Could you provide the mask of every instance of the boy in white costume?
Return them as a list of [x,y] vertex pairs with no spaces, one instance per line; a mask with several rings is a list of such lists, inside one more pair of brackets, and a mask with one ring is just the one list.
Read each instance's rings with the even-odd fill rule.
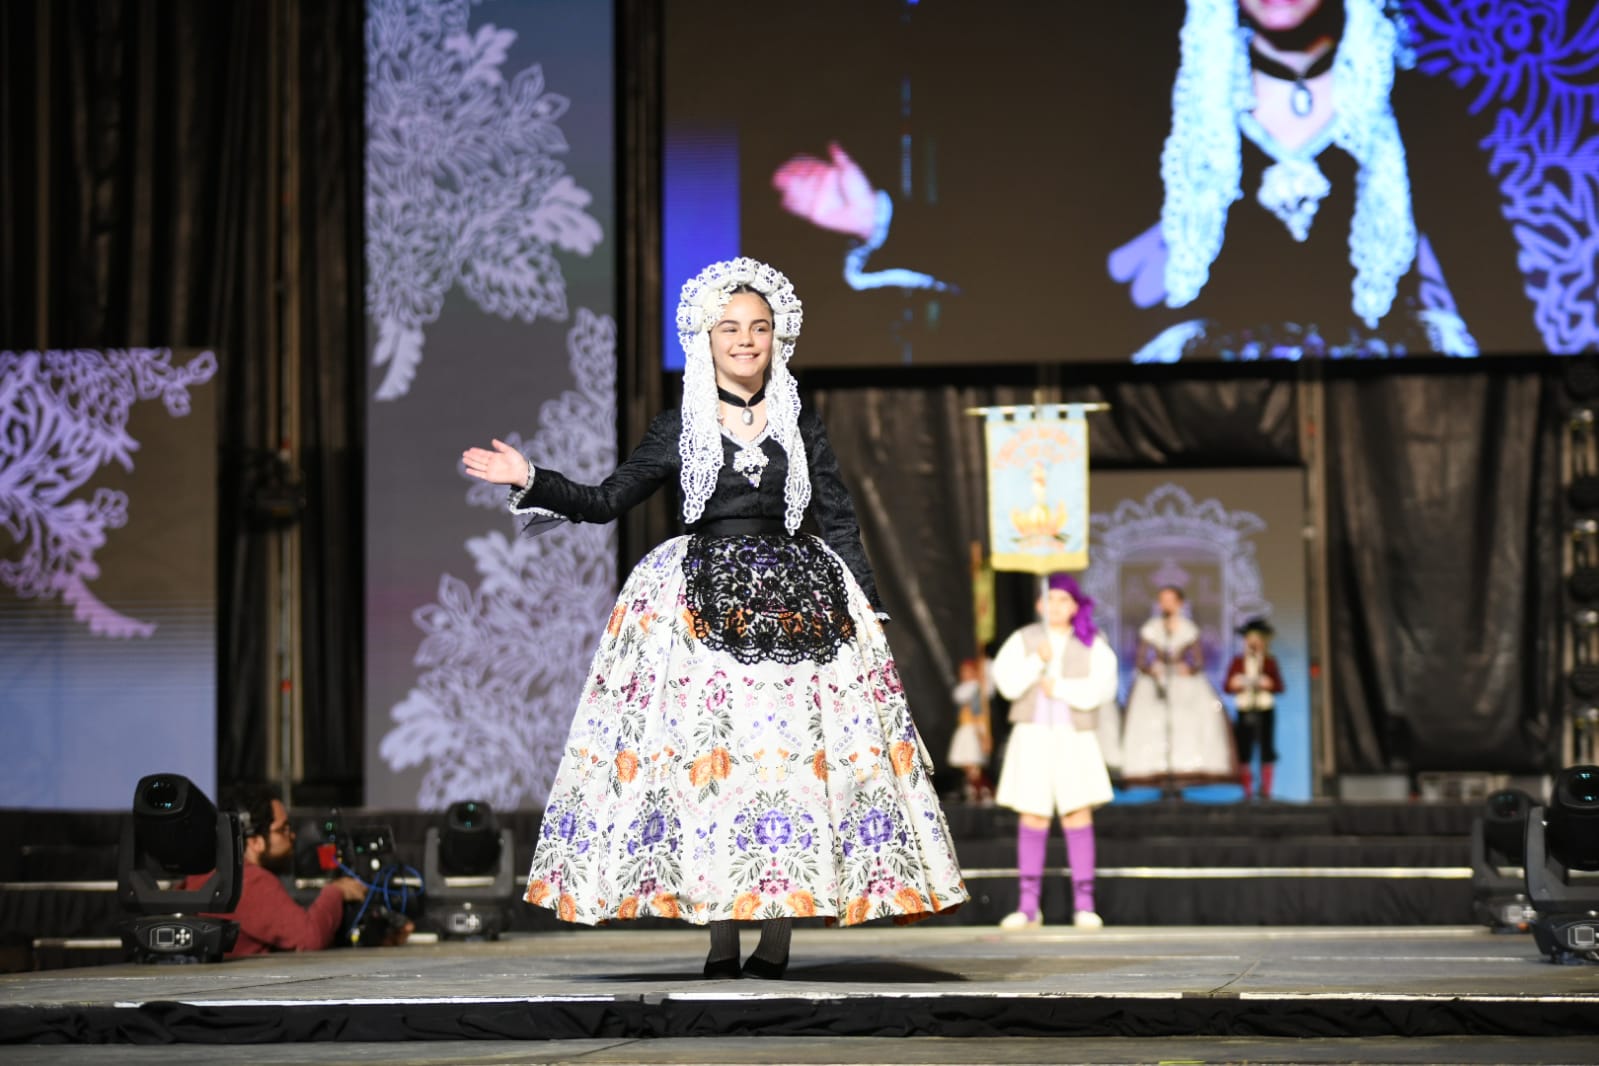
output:
[[1050,822],[1058,813],[1065,837],[1073,890],[1074,925],[1094,929],[1104,924],[1095,910],[1095,845],[1092,809],[1112,801],[1113,791],[1095,731],[1098,708],[1115,697],[1118,679],[1117,656],[1092,621],[1092,603],[1069,574],[1052,574],[1038,608],[1042,622],[1027,625],[1007,639],[995,658],[993,673],[997,689],[1011,704],[1012,729],[995,801],[1019,812],[1018,843],[1019,900],[1017,910],[1001,921],[1001,928],[1018,929],[1041,925],[1040,895]]

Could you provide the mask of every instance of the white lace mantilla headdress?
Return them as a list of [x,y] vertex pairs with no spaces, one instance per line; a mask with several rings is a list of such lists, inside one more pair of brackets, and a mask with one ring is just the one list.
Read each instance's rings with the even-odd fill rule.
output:
[[802,307],[788,279],[773,267],[750,258],[743,257],[710,265],[682,287],[677,313],[677,329],[685,357],[680,441],[682,505],[685,522],[698,521],[715,487],[724,457],[716,380],[710,345],[710,330],[720,321],[734,290],[744,285],[760,293],[771,307],[774,320],[774,344],[765,387],[765,403],[769,435],[785,450],[788,466],[785,484],[785,526],[790,533],[797,532],[810,501],[811,491],[807,460],[799,428],[800,402],[797,385],[788,367],[802,324]]
[[[1181,64],[1174,87],[1172,127],[1160,160],[1165,193],[1160,230],[1168,253],[1164,275],[1168,306],[1183,307],[1197,298],[1222,247],[1228,207],[1241,196],[1241,117],[1256,107],[1248,52],[1251,30],[1239,25],[1237,0],[1189,0],[1180,39]],[[1355,158],[1360,167],[1348,246],[1355,271],[1351,304],[1356,314],[1371,328],[1390,310],[1399,282],[1416,258],[1417,242],[1404,149],[1389,101],[1396,61],[1406,57],[1395,22],[1385,14],[1381,0],[1345,0],[1345,26],[1332,67],[1335,102],[1329,138]],[[1306,238],[1317,205],[1328,189],[1311,155],[1280,158],[1263,179],[1260,202],[1280,217],[1299,241]]]

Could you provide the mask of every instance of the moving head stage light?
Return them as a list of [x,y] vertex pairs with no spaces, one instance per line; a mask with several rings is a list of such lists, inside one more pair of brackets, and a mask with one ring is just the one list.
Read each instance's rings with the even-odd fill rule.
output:
[[1537,802],[1522,790],[1501,790],[1490,795],[1472,827],[1471,846],[1471,865],[1473,876],[1473,911],[1478,920],[1496,932],[1517,933],[1527,931],[1536,914],[1526,894],[1524,869],[1528,815]]
[[1529,815],[1526,842],[1526,888],[1538,915],[1532,927],[1537,947],[1555,962],[1587,961],[1599,963],[1599,878],[1591,875],[1599,869],[1599,766],[1585,765],[1566,768],[1556,777],[1547,808],[1534,808]]
[[[236,908],[242,888],[243,836],[238,814],[230,811],[219,812],[207,796],[187,778],[176,774],[156,774],[143,777],[136,786],[131,820],[124,826],[118,858],[118,895],[125,909],[141,916],[123,923],[123,944],[132,959],[139,962],[218,962],[237,940],[237,922],[198,915],[231,912]],[[164,887],[161,881],[208,873],[210,877],[196,890],[184,891]]]
[[424,881],[427,886],[427,924],[442,938],[497,940],[505,925],[505,910],[515,884],[514,835],[510,829],[499,830],[491,805],[478,801],[462,801],[449,806],[443,831],[434,826],[427,829],[424,859]]

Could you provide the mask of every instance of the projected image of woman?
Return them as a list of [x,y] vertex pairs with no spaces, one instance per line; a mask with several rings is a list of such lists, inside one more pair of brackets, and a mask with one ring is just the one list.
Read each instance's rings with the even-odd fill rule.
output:
[[[1470,269],[1460,260],[1442,263],[1417,223],[1410,162],[1392,101],[1396,69],[1409,64],[1403,19],[1386,12],[1383,0],[1189,0],[1180,44],[1181,60],[1172,95],[1171,126],[1159,164],[1165,193],[1159,223],[1109,256],[1109,269],[1139,307],[1163,306],[1187,313],[1135,353],[1135,361],[1170,362],[1196,350],[1236,358],[1406,354],[1478,355],[1479,344],[1463,314],[1485,309],[1458,307],[1445,268]],[[1472,205],[1485,228],[1504,228],[1492,201]],[[1477,252],[1503,256],[1508,270],[1514,257],[1492,241]],[[1505,296],[1514,296],[1516,281],[1507,277]]]
[[[821,421],[802,407],[789,363],[801,327],[801,305],[786,277],[768,265],[744,258],[712,264],[683,287],[676,320],[685,360],[682,406],[656,416],[643,442],[600,486],[577,485],[554,470],[532,468],[521,454],[500,441],[464,452],[465,469],[476,478],[511,486],[511,508],[535,522],[612,520],[669,482],[678,483],[688,534],[662,542],[635,567],[622,589],[596,653],[545,812],[525,898],[571,922],[591,925],[652,915],[710,926],[707,977],[739,977],[739,924],[760,922],[762,936],[741,974],[776,979],[786,971],[793,918],[822,917],[848,926],[883,917],[909,922],[955,908],[967,898],[922,743],[906,705],[851,501]],[[805,516],[814,517],[820,536],[799,533]]]
[[[1085,317],[1072,342],[1139,362],[1169,362],[1192,356],[1249,359],[1529,352],[1539,348],[1509,226],[1465,99],[1444,79],[1411,73],[1404,18],[1386,0],[1188,0],[1175,50],[1127,22],[1165,17],[1138,4],[1095,9],[1079,39],[1031,7],[1035,35],[1018,44],[1057,71],[1047,84],[997,67],[924,64],[956,87],[918,85],[921,95],[958,109],[971,94],[962,72],[981,77],[997,99],[1012,101],[983,122],[966,112],[945,115],[936,177],[937,205],[910,202],[880,186],[842,143],[785,159],[770,175],[782,213],[851,239],[842,274],[852,288],[943,294],[946,333],[982,352],[980,321],[1034,278],[1047,276]],[[956,38],[963,24],[978,32],[990,15],[945,11],[937,39]],[[1050,114],[1051,137],[1038,137],[1037,114]],[[1154,104],[1170,88],[1169,112]],[[1180,58],[1174,78],[1167,55]]]

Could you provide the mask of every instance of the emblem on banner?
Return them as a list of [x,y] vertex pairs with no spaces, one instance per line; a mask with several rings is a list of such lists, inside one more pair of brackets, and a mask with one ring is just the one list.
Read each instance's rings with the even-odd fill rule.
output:
[[992,569],[1044,573],[1084,569],[1088,561],[1088,434],[1082,405],[1045,405],[1034,407],[998,408],[987,411],[986,434],[988,465],[989,525]]

